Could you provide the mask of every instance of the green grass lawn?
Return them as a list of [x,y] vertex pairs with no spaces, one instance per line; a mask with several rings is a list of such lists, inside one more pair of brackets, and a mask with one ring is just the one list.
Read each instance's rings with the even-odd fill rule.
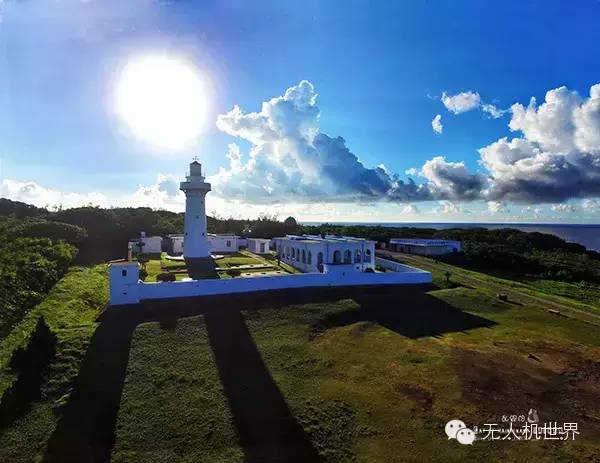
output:
[[92,268],[73,267],[54,287],[44,301],[34,308],[0,345],[0,393],[4,392],[17,379],[9,367],[10,356],[17,347],[25,345],[40,316],[44,317],[49,328],[57,337],[56,353],[42,384],[42,397],[30,404],[29,409],[12,421],[9,427],[0,432],[0,461],[13,463],[39,461],[58,420],[61,408],[67,401],[87,348],[97,326],[96,319],[108,302],[108,284],[106,265],[100,265]]
[[[600,327],[579,319],[551,314],[534,299],[498,300],[498,279],[471,272],[463,275],[457,268],[448,286],[445,281],[446,266],[431,263],[437,289],[348,289],[331,292],[315,290],[296,296],[282,295],[275,297],[240,295],[202,299],[195,317],[189,314],[187,303],[163,303],[161,321],[132,318],[122,311],[97,330],[96,318],[107,299],[106,266],[72,269],[43,301],[0,346],[0,377],[4,390],[16,380],[7,365],[14,348],[25,343],[40,314],[58,338],[57,352],[42,386],[42,397],[0,432],[0,462],[40,462],[66,403],[79,403],[82,411],[113,406],[94,402],[97,383],[111,388],[116,419],[114,427],[115,441],[110,458],[111,462],[240,463],[254,450],[246,435],[264,424],[262,416],[272,414],[268,432],[276,430],[278,414],[288,409],[290,417],[280,423],[283,428],[291,420],[324,462],[361,462],[600,461]],[[526,414],[529,408],[537,408],[541,421],[578,422],[581,433],[575,441],[477,442],[466,447],[446,438],[443,427],[448,420],[458,418],[471,425],[500,422],[503,414]],[[76,402],[69,395],[89,345],[85,369],[87,382]],[[90,426],[86,429],[73,428],[57,442],[86,441],[81,433],[107,432]],[[176,319],[178,309],[185,309],[185,318]],[[221,314],[236,313],[229,319]]]
[[145,280],[147,282],[157,282],[156,277],[157,275],[166,271],[177,271],[176,278],[179,281],[190,276],[185,272],[186,266],[185,262],[166,259],[166,253],[163,252],[161,255],[146,255],[150,258],[146,264],[146,268],[148,275]]
[[523,280],[523,283],[526,283],[542,293],[550,294],[571,300],[579,301],[587,305],[594,306],[600,311],[600,286],[590,283],[576,283],[541,279],[535,280]]
[[114,463],[197,462],[239,462],[243,457],[238,446],[227,403],[223,394],[208,341],[202,316],[178,320],[175,326],[162,326],[158,323],[148,323],[138,326],[133,337],[127,375],[122,397],[116,433],[118,438],[110,460]]
[[[328,461],[404,462],[409,461],[518,461],[530,459],[549,462],[581,458],[593,454],[600,458],[600,449],[590,433],[587,440],[551,445],[539,442],[491,444],[486,442],[467,448],[446,439],[442,428],[450,418],[459,417],[468,423],[483,424],[485,419],[499,419],[495,401],[488,407],[484,401],[474,400],[465,389],[465,361],[480,352],[502,363],[507,368],[514,368],[515,357],[524,363],[522,374],[539,374],[534,361],[529,372],[526,359],[529,352],[537,353],[548,365],[548,372],[554,368],[551,349],[573,351],[589,360],[592,369],[600,365],[600,331],[576,321],[570,321],[526,308],[514,308],[474,289],[457,288],[430,292],[432,296],[460,309],[499,323],[492,328],[481,328],[434,337],[410,339],[372,321],[361,321],[327,329],[312,340],[312,329],[326,318],[357,309],[355,302],[348,300],[326,305],[314,304],[288,311],[270,310],[253,312],[248,315],[247,322],[265,361],[291,407],[315,446]],[[503,394],[505,413],[525,413],[527,404],[516,396],[531,391],[519,390],[518,382],[504,386],[491,382],[484,394]],[[565,399],[576,401],[577,392],[564,389]],[[390,301],[390,310],[411,310],[410,306],[404,308]],[[480,387],[485,387],[488,378],[477,378]],[[572,409],[570,419],[582,414]],[[532,398],[530,404],[539,405],[539,398]],[[547,412],[556,406],[546,405]],[[575,360],[571,371],[578,368]],[[565,418],[557,412],[556,419]]]
[[[410,293],[366,294],[359,299],[341,296],[332,301],[244,312],[244,322],[268,371],[307,438],[325,462],[522,461],[592,461],[600,457],[600,429],[591,417],[600,415],[597,372],[600,365],[600,329],[577,320],[556,316],[531,306],[501,301],[483,289],[462,286],[435,290],[421,296]],[[236,430],[219,382],[218,372],[207,339],[206,327],[202,316],[178,320],[176,325],[145,324],[136,329],[121,405],[113,461],[226,462],[244,460],[234,437]],[[446,439],[443,427],[452,418],[461,418],[471,426],[500,421],[502,414],[526,413],[530,407],[539,409],[542,420],[579,422],[582,433],[576,441],[478,442],[471,448]],[[442,307],[457,319],[469,317],[492,324],[486,327],[455,329],[433,335],[414,335],[435,326],[436,311]]]

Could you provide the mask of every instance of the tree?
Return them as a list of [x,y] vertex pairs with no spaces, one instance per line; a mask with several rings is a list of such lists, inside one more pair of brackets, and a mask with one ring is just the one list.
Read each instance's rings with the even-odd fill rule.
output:
[[298,225],[296,220],[294,217],[290,216],[285,219],[284,224],[284,228],[286,233],[289,234],[296,234],[298,229]]

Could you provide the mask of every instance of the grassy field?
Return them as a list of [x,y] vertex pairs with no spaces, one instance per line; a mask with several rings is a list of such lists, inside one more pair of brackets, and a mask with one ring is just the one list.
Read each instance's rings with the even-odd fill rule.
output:
[[415,266],[429,271],[433,274],[434,283],[442,287],[447,286],[445,275],[449,271],[452,285],[459,284],[478,288],[491,294],[506,294],[517,303],[533,305],[541,309],[559,311],[562,315],[577,318],[596,325],[600,327],[600,304],[594,297],[600,294],[595,286],[584,286],[547,280],[533,280],[527,279],[515,280],[481,273],[439,262],[429,258],[419,256],[396,253],[391,253],[392,257],[400,262]]
[[4,417],[9,425],[0,430],[0,461],[9,463],[39,461],[54,430],[62,408],[69,398],[86,351],[98,324],[96,320],[99,314],[106,307],[108,292],[106,265],[101,265],[91,268],[72,268],[55,286],[44,301],[34,308],[0,345],[0,394],[4,393],[13,386],[19,377],[9,366],[10,359],[16,348],[26,345],[39,317],[43,316],[48,326],[57,339],[57,344],[53,359],[44,372],[37,397],[29,403],[24,403],[22,408],[14,416]]
[[141,324],[135,331],[131,347],[128,371],[124,387],[117,426],[118,437],[111,462],[142,463],[180,461],[235,462],[241,460],[242,454],[236,442],[235,430],[231,423],[232,417],[222,390],[211,351],[203,318],[194,317],[179,320],[171,326],[166,327],[156,323]]
[[[299,273],[296,269],[282,262],[278,264],[276,259],[272,255],[260,256],[244,250],[242,250],[236,253],[228,254],[221,258],[215,260],[216,266],[222,268],[233,268],[246,265],[263,265],[271,268],[243,269],[243,273],[269,272],[291,273]],[[148,275],[145,281],[150,282],[155,282],[158,274],[165,272],[165,270],[176,272],[176,279],[179,281],[190,276],[185,272],[186,266],[184,262],[170,260],[166,259],[166,253],[162,253],[160,257],[153,255],[149,256],[149,261],[145,264]],[[217,272],[220,278],[231,278],[225,270]]]
[[[547,311],[562,299],[537,299],[544,293],[527,283],[528,292],[511,283],[500,287],[512,290],[508,302],[497,299],[499,279],[453,268],[450,285],[445,282],[446,265],[423,261],[433,270],[436,287],[318,290],[157,301],[133,309],[106,312],[98,326],[95,318],[106,300],[106,268],[76,269],[70,272],[38,309],[60,340],[39,398],[0,432],[0,462],[76,463],[93,460],[99,462],[263,463],[271,461],[377,462],[600,461],[600,328],[584,318],[594,309],[562,316]],[[502,415],[525,414],[531,408],[537,408],[541,421],[578,422],[580,434],[575,441],[477,441],[470,447],[446,438],[443,427],[449,419],[460,418],[472,427],[501,422]],[[1,352],[8,352],[27,338],[15,336],[10,344],[3,344]],[[12,380],[4,353],[3,379],[9,388]]]
[[[248,461],[270,461],[256,457],[251,443],[258,439],[247,426],[275,430],[275,425],[301,428],[302,439],[326,462],[483,461],[594,461],[600,457],[600,407],[600,329],[578,320],[556,316],[533,305],[499,301],[490,290],[459,285],[426,293],[402,289],[383,293],[348,291],[320,302],[276,307],[270,301],[249,310],[233,311],[220,325],[211,320],[214,314],[251,304],[241,298],[207,307],[205,316],[183,318],[169,324],[140,324],[135,333],[120,409],[114,461],[242,461],[241,451]],[[446,439],[443,428],[448,419],[459,418],[471,425],[500,422],[502,414],[526,414],[530,407],[538,409],[541,421],[578,422],[582,433],[576,441],[480,442],[468,447]],[[285,406],[275,418],[262,404],[284,402]],[[228,440],[237,431],[237,447],[215,437],[215,429]],[[165,417],[171,417],[183,426],[172,426]],[[153,400],[153,411],[142,407]],[[154,450],[152,460],[146,449]]]

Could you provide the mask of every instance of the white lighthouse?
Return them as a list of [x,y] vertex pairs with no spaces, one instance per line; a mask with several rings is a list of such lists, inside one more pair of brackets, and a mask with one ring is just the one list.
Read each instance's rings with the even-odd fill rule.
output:
[[184,224],[184,233],[183,254],[186,260],[202,259],[210,257],[210,252],[207,238],[205,206],[205,196],[211,189],[211,185],[206,182],[202,174],[201,164],[195,160],[190,165],[190,171],[185,181],[181,182],[180,189],[186,194],[186,204]]

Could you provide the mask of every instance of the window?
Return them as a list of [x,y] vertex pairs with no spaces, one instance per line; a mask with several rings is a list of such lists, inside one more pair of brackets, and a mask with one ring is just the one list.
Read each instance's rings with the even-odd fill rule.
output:
[[333,263],[335,264],[339,264],[342,262],[341,255],[341,251],[337,250],[336,250],[333,255]]
[[310,265],[312,265],[312,255],[311,251],[308,251],[308,262],[306,262]]
[[355,263],[360,263],[361,261],[361,254],[360,250],[356,250],[355,257]]
[[371,261],[371,252],[368,248],[365,252],[364,261],[370,263]]
[[352,257],[351,252],[349,249],[344,252],[344,264],[345,262],[347,264],[352,263]]
[[226,247],[229,247],[227,248],[231,247],[231,242],[232,241],[228,240],[226,242]]
[[306,263],[306,252],[303,248],[302,253],[302,263]]
[[122,275],[123,277],[127,276],[127,270],[125,269],[122,270]]

